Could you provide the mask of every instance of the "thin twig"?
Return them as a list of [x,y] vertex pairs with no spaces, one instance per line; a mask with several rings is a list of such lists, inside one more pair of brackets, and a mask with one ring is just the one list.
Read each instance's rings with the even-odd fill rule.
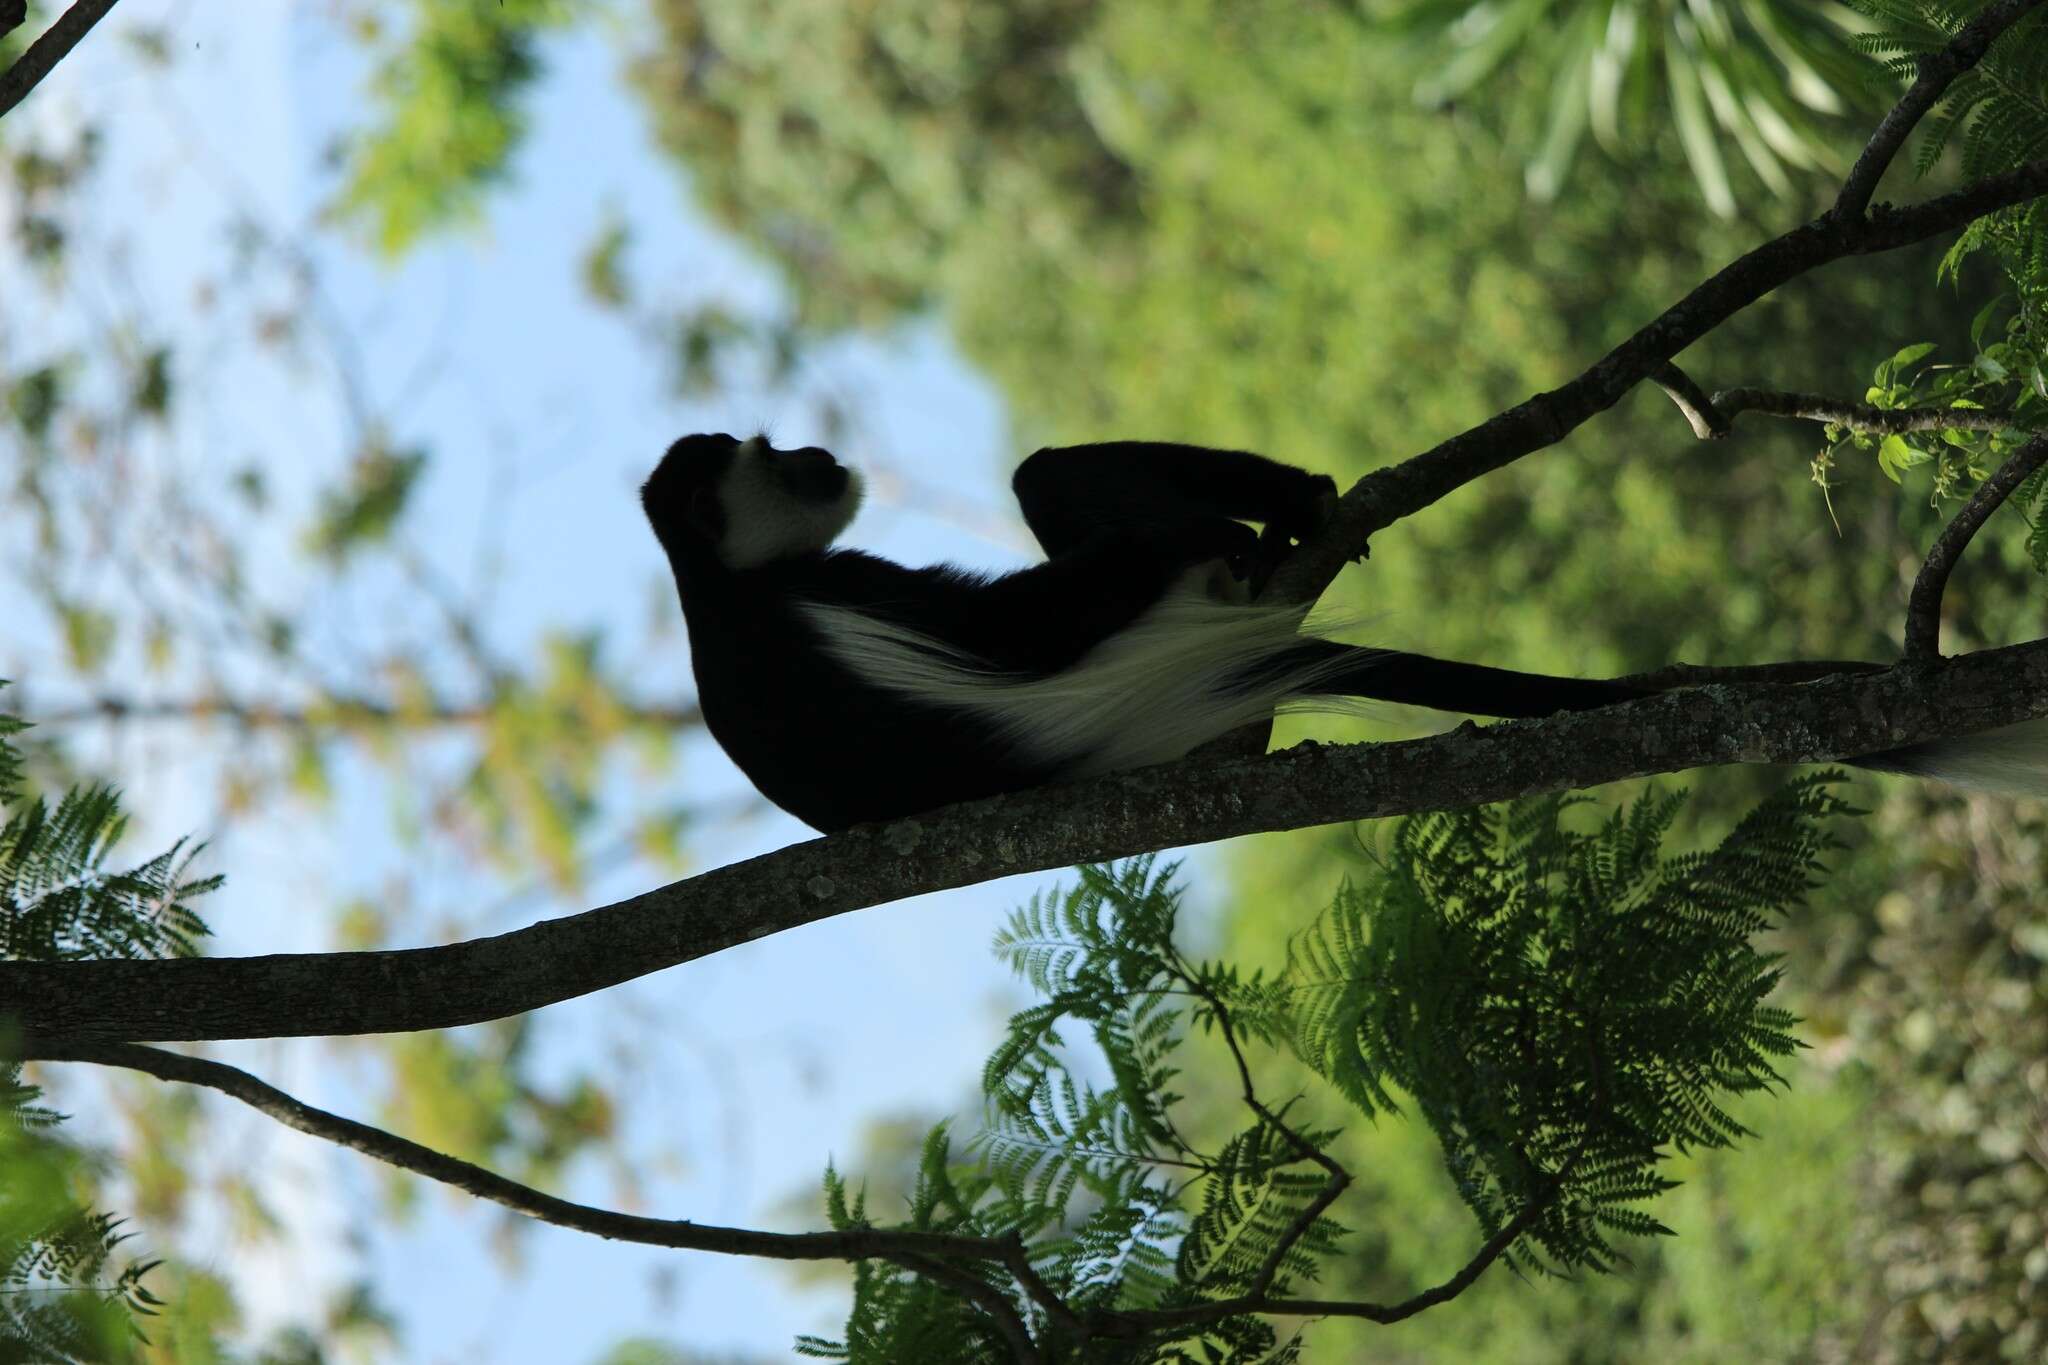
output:
[[1513,1244],[1554,1199],[1554,1192],[1535,1198],[1486,1242],[1461,1269],[1445,1281],[1396,1304],[1245,1296],[1168,1309],[1123,1311],[1112,1316],[1113,1325],[1129,1335],[1197,1325],[1246,1314],[1319,1317],[1353,1317],[1384,1324],[1403,1320],[1460,1295]]
[[286,1126],[357,1151],[385,1163],[450,1186],[541,1221],[611,1239],[674,1248],[788,1260],[847,1260],[942,1256],[1007,1263],[1012,1247],[1002,1240],[943,1233],[864,1228],[841,1231],[787,1234],[625,1214],[563,1200],[392,1133],[313,1107],[235,1067],[203,1058],[134,1044],[83,1045],[50,1052],[43,1059],[125,1067],[169,1080],[211,1088],[236,1098]]
[[1888,435],[1949,429],[1956,430],[1998,431],[2015,427],[2016,415],[2010,407],[1923,407],[1888,409],[1847,402],[1821,395],[1754,388],[1737,388],[1715,392],[1711,400],[1712,407],[1729,422],[1743,411],[1830,424],[1873,435]]
[[1996,38],[2043,0],[1997,0],[1958,31],[1943,49],[1919,58],[1916,80],[1878,125],[1848,175],[1831,213],[1843,219],[1861,219],[1880,180],[1913,128],[1941,98],[1955,79],[1976,65]]
[[[116,0],[77,0],[44,31],[0,77],[0,118],[12,110],[55,66],[113,6]],[[23,21],[25,13],[0,29],[3,33]]]
[[1985,480],[1937,538],[1912,588],[1906,613],[1905,656],[1910,661],[1929,661],[1939,658],[1938,640],[1942,599],[1948,577],[1975,532],[2021,483],[2048,459],[2048,433],[2042,433],[2023,443],[1991,477]]
[[1699,439],[1705,440],[1726,438],[1730,431],[1730,423],[1718,408],[1715,398],[1710,397],[1675,363],[1667,361],[1652,371],[1650,377],[1678,407]]
[[1217,1022],[1219,1034],[1233,1058],[1239,1075],[1243,1102],[1266,1125],[1283,1136],[1298,1157],[1322,1166],[1328,1177],[1321,1190],[1297,1215],[1275,1244],[1252,1279],[1247,1297],[1262,1298],[1268,1294],[1288,1254],[1352,1182],[1352,1175],[1336,1159],[1283,1120],[1259,1099],[1251,1071],[1236,1032],[1228,1004],[1211,988],[1201,981],[1182,956],[1174,951],[1176,974],[1189,991],[1207,1002]]

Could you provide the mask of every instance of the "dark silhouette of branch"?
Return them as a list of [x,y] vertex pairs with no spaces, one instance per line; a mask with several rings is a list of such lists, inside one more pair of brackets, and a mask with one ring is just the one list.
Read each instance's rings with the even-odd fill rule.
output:
[[561,1199],[386,1131],[310,1106],[237,1067],[176,1052],[131,1044],[78,1045],[44,1059],[124,1067],[168,1080],[206,1087],[233,1096],[288,1127],[331,1142],[542,1221],[614,1240],[785,1260],[849,1260],[914,1255],[1005,1261],[1012,1242],[940,1233],[905,1233],[879,1229],[798,1233],[777,1233],[620,1213]]
[[1888,435],[1940,430],[2002,431],[2016,426],[2016,414],[2011,408],[1929,407],[1887,409],[1806,393],[1745,387],[1719,391],[1709,396],[1678,366],[1667,361],[1649,376],[1674,401],[1699,439],[1722,439],[1730,433],[1735,417],[1745,412],[1825,423],[1872,435]]
[[1920,57],[1915,81],[1879,124],[1848,175],[1832,210],[1837,218],[1861,218],[1881,178],[1914,127],[1940,99],[1955,79],[1976,65],[1996,38],[2043,0],[1998,0],[1961,28],[1941,51]]
[[1129,1339],[1249,1313],[1359,1317],[1380,1322],[1396,1322],[1458,1295],[1501,1255],[1547,1205],[1548,1196],[1534,1200],[1490,1238],[1464,1267],[1443,1283],[1395,1305],[1295,1300],[1267,1295],[1272,1275],[1261,1273],[1259,1289],[1247,1294],[1169,1310],[1076,1312],[1035,1272],[1024,1241],[1015,1235],[993,1238],[938,1232],[865,1227],[840,1231],[777,1233],[620,1213],[562,1199],[386,1131],[308,1105],[241,1069],[211,1060],[134,1044],[83,1044],[49,1052],[42,1060],[116,1066],[225,1093],[289,1127],[550,1224],[615,1240],[670,1248],[784,1260],[887,1260],[944,1285],[983,1308],[1018,1362],[1043,1362],[1043,1352],[1007,1295],[958,1263],[1001,1264],[1062,1333],[1077,1338],[1104,1336]]
[[[113,6],[116,0],[77,0],[36,39],[0,77],[0,118],[12,110],[55,66]],[[0,12],[0,34],[25,21],[25,3]]]
[[1312,1300],[1261,1296],[1250,1296],[1167,1309],[1126,1311],[1106,1316],[1127,1335],[1191,1326],[1246,1314],[1312,1317],[1353,1317],[1384,1324],[1403,1320],[1460,1295],[1507,1250],[1548,1205],[1548,1199],[1534,1199],[1497,1232],[1457,1273],[1438,1285],[1391,1306],[1357,1301]]
[[0,38],[3,38],[26,21],[26,0],[0,0]]
[[[1372,535],[1481,476],[1558,442],[1742,309],[1801,274],[1843,258],[1892,250],[1959,228],[1986,214],[2048,194],[2048,157],[1906,209],[1883,206],[1870,214],[1838,206],[1736,259],[1562,387],[1535,396],[1415,456],[1362,477],[1341,499],[1336,515],[1282,564],[1267,591],[1275,600],[1306,603],[1318,598],[1346,562],[1364,552]],[[1886,117],[1852,173],[1880,171],[1914,122],[1953,77],[1974,65],[1994,38],[2042,0],[2001,0],[1965,27],[1940,53],[1923,60],[1923,75]]]
[[1938,642],[1942,597],[1952,569],[1978,529],[2025,479],[2048,460],[2048,433],[2036,435],[2018,448],[1992,476],[1985,480],[1935,540],[1911,591],[1907,607],[1904,646],[1907,660],[1930,660],[1939,657]]
[[794,845],[593,910],[466,942],[416,949],[170,960],[0,963],[0,1012],[23,1027],[28,1057],[54,1046],[94,1042],[331,1035],[432,1029],[496,1019],[575,997],[805,923],[922,893],[1032,871],[1253,833],[1470,805],[1724,763],[1833,761],[2048,715],[2048,640],[1868,673],[1837,673],[1808,683],[1700,687],[1593,711],[1455,730],[1425,740],[1337,747],[1310,744],[1260,758],[1204,757],[997,797]]
[[1897,249],[1963,226],[1991,212],[2048,194],[2048,157],[1910,208],[1887,210],[1851,223],[1825,214],[1757,248],[1730,264],[1564,386],[1535,396],[1409,459],[1364,476],[1341,498],[1336,516],[1283,564],[1268,591],[1287,601],[1313,601],[1344,564],[1365,550],[1372,535],[1459,488],[1530,453],[1551,446],[1613,404],[1672,357],[1766,294],[1814,268],[1845,258]]

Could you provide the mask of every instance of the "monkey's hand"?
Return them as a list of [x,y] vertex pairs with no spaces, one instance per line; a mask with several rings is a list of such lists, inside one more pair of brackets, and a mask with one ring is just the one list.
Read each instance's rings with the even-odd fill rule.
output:
[[1150,525],[1138,534],[1168,571],[1177,571],[1194,564],[1216,560],[1227,561],[1240,576],[1257,551],[1258,536],[1248,525],[1225,518],[1203,517]]
[[1339,497],[1334,480],[1330,476],[1304,473],[1291,492],[1288,503],[1279,509],[1269,522],[1269,527],[1297,542],[1305,541],[1322,528],[1335,515]]

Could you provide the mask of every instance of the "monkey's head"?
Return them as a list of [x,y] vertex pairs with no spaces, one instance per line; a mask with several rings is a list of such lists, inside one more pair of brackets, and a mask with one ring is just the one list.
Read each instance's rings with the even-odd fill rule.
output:
[[824,551],[852,520],[859,506],[863,489],[858,475],[820,447],[777,450],[761,435],[742,441],[723,433],[683,437],[672,445],[640,491],[643,507],[658,538],[673,558],[712,559],[729,570],[747,570],[792,557]]

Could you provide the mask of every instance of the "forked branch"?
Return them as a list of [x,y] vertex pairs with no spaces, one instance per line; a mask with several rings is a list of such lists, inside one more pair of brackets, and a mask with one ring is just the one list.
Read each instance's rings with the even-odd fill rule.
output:
[[1277,600],[1304,603],[1317,599],[1347,561],[1364,552],[1372,535],[1474,480],[1537,450],[1556,444],[1735,314],[1793,278],[1838,259],[1896,249],[1964,226],[1992,212],[2048,194],[2048,157],[1915,206],[1865,214],[1859,202],[1852,212],[1839,204],[1854,201],[1861,176],[1873,183],[1913,125],[1955,77],[1973,66],[1998,36],[2044,0],[1999,0],[1921,64],[1923,75],[1886,118],[1860,158],[1835,208],[1751,251],[1711,277],[1564,386],[1538,395],[1403,462],[1372,472],[1343,495],[1335,518],[1282,565],[1268,590]]

